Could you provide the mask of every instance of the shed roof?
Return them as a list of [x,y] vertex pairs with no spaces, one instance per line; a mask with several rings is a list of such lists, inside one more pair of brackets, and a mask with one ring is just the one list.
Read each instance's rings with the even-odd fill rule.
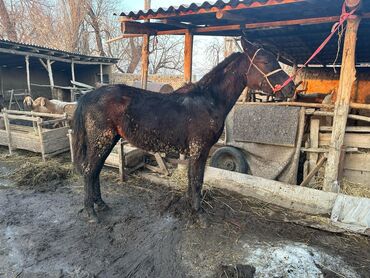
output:
[[77,53],[64,51],[59,49],[49,48],[42,46],[31,44],[16,42],[4,39],[0,39],[0,56],[4,62],[6,58],[6,54],[13,54],[17,55],[35,57],[54,60],[64,62],[71,62],[72,60],[76,63],[81,64],[114,64],[118,62],[118,58],[95,56],[90,56]]
[[[124,25],[126,21],[137,21],[150,19],[152,22],[140,24],[148,30],[153,30],[152,34],[180,34],[190,29],[195,35],[236,36],[241,35],[240,24],[245,26],[248,39],[255,42],[259,42],[288,60],[302,65],[330,32],[333,25],[340,17],[343,0],[221,0],[217,1],[209,1],[199,4],[193,3],[188,5],[172,6],[165,8],[142,10],[135,12],[124,12],[120,14]],[[358,44],[356,56],[357,63],[370,63],[370,57],[370,19],[370,1],[363,0],[362,6],[359,12],[363,18],[360,25],[358,36]],[[338,38],[337,34],[311,64],[328,65],[334,63],[338,50]],[[341,63],[341,55],[338,56],[337,63]]]

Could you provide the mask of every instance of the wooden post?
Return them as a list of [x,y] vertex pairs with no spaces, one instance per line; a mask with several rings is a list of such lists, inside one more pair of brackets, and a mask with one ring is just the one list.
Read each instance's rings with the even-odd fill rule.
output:
[[26,70],[27,82],[27,86],[28,92],[31,96],[31,91],[30,76],[29,60],[29,56],[27,56],[29,55],[25,56]]
[[119,145],[118,153],[119,157],[119,172],[120,182],[124,182],[125,180],[125,166],[126,160],[124,150],[124,142],[122,138],[121,138],[118,143]]
[[52,66],[51,66],[53,62],[50,61],[50,59],[47,59],[47,67],[50,83],[52,95],[54,91],[54,81],[53,77]]
[[71,162],[74,163],[73,145],[72,140],[73,133],[72,129],[69,129],[68,132],[67,136],[69,140],[70,152],[71,158]]
[[3,109],[3,116],[5,128],[7,133],[8,143],[9,154],[12,155],[12,138],[11,133],[10,124],[7,111],[5,110],[7,109]]
[[[319,146],[319,133],[320,123],[320,119],[313,116],[312,118],[311,116],[310,127],[310,148],[318,148]],[[309,157],[309,171],[310,173],[315,166],[316,166],[318,158],[318,153],[310,153],[308,157]]]
[[[149,58],[149,44],[150,38],[149,34],[145,34],[143,37],[142,52],[142,62],[141,77],[141,81],[142,89],[147,89],[148,76]],[[148,11],[151,7],[151,0],[144,0],[144,9]],[[145,20],[145,22],[149,22],[149,20]]]
[[103,66],[104,65],[100,64],[100,82],[102,86],[103,84]]
[[184,57],[184,78],[186,83],[191,82],[192,80],[192,66],[193,46],[193,36],[189,31],[185,33],[185,38]]
[[142,89],[147,89],[148,76],[149,58],[149,39],[150,39],[149,35],[145,35],[143,36],[142,55],[142,62],[141,77],[141,81]]
[[39,138],[40,144],[41,153],[43,162],[45,162],[46,161],[45,156],[45,148],[43,140],[42,127],[42,122],[43,122],[42,118],[38,117],[37,118],[37,126]]
[[[342,147],[344,142],[345,129],[350,105],[350,98],[353,84],[356,78],[355,57],[355,53],[357,34],[360,18],[354,15],[348,19],[345,36],[339,85],[337,100],[335,104],[333,124],[333,128],[325,175],[323,190],[333,192],[338,190],[338,185],[339,165]],[[360,0],[346,0],[347,6],[352,8],[360,4]]]
[[76,81],[75,78],[75,73],[74,62],[72,59],[71,64],[71,72],[73,84],[73,89],[71,91],[71,102],[74,102],[76,99],[75,94],[76,90],[75,92],[76,85],[73,83]]

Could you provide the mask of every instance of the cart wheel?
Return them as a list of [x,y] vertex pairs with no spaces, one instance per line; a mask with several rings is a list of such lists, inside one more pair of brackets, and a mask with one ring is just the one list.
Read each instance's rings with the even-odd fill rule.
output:
[[238,149],[234,147],[226,146],[227,147],[222,147],[216,150],[214,154],[212,156],[210,161],[210,165],[217,168],[243,173],[247,173],[248,167],[246,161],[242,152]]

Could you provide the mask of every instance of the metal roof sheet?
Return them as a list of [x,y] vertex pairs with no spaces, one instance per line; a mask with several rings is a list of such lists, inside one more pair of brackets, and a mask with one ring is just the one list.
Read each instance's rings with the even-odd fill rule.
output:
[[16,42],[10,40],[4,39],[0,39],[0,48],[5,49],[22,51],[26,51],[32,49],[36,49],[40,51],[50,52],[46,54],[50,56],[60,57],[62,53],[62,55],[72,58],[78,58],[81,60],[91,61],[92,60],[97,62],[112,63],[117,63],[119,59],[118,58],[98,56],[86,55],[75,52],[70,52],[55,48],[47,47],[35,44],[30,43]]

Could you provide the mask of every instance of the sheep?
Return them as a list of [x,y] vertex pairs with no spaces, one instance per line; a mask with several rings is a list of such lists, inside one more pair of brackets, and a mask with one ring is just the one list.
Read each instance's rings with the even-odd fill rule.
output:
[[50,100],[44,97],[39,97],[34,100],[29,96],[26,96],[23,102],[26,107],[35,112],[47,113],[58,114],[62,114],[66,113],[70,119],[72,117],[76,108],[77,104],[77,102],[65,102],[57,100]]

